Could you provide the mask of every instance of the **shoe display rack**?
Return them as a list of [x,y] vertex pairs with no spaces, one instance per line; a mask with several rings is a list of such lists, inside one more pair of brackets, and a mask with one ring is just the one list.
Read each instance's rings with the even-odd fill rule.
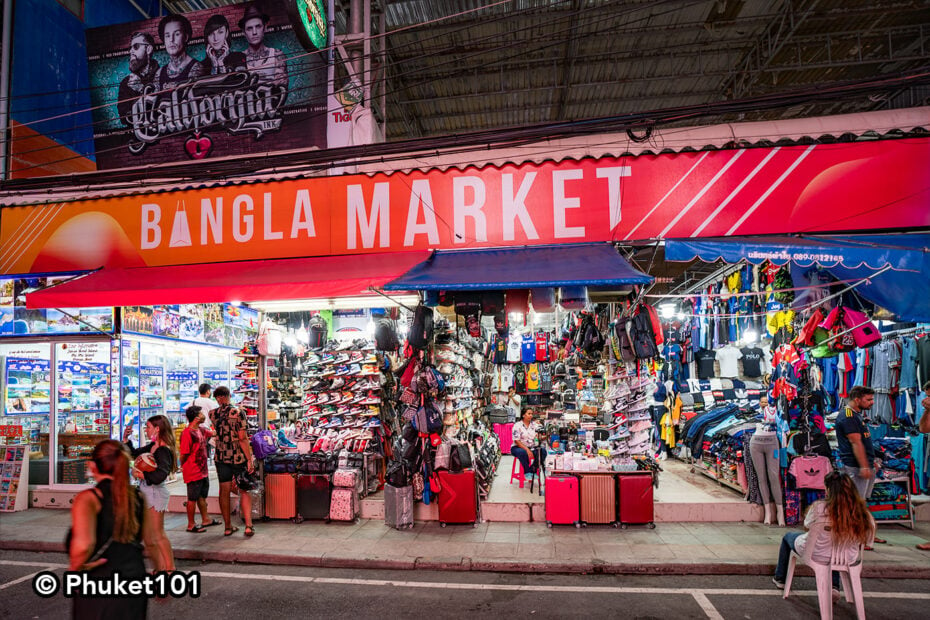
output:
[[480,371],[483,360],[482,352],[469,336],[460,334],[456,340],[454,329],[450,326],[437,333],[437,343],[434,348],[434,365],[445,380],[445,396],[443,402],[444,426],[456,426],[455,433],[471,426],[475,420],[477,411],[483,408],[483,398],[480,377]]
[[247,414],[248,421],[258,423],[259,407],[259,366],[260,358],[255,341],[247,341],[235,355],[240,361],[235,366],[237,373],[232,377],[238,386],[232,391],[237,397],[236,406]]
[[611,366],[606,381],[607,388],[604,393],[603,417],[611,434],[607,437],[611,447],[611,455],[614,462],[614,469],[618,471],[636,470],[635,457],[648,455],[651,450],[651,437],[653,429],[653,423],[649,408],[650,396],[654,390],[652,380],[647,376],[636,376],[635,366],[619,363]]

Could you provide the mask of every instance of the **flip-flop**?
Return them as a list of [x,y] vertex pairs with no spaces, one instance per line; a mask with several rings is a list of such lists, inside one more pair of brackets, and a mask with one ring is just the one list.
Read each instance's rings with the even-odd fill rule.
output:
[[203,523],[202,522],[201,527],[207,528],[206,527],[216,526],[221,524],[222,523],[214,519],[211,519],[211,521],[207,523]]
[[225,529],[224,534],[224,536],[230,536],[234,533],[238,531],[239,527],[234,526],[233,527]]
[[201,533],[205,532],[205,530],[202,526],[198,525],[196,525],[192,528],[188,528],[185,530],[189,533]]
[[252,537],[255,533],[255,531],[253,526],[246,526],[244,531],[244,535],[247,537]]

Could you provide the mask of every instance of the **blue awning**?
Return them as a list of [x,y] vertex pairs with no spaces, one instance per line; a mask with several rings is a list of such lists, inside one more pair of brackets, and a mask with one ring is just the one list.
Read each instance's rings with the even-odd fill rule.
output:
[[[816,264],[825,267],[841,266],[852,269],[863,267],[877,270],[889,265],[893,270],[920,272],[923,257],[914,243],[928,247],[930,235],[901,235],[861,235],[844,237],[782,236],[771,236],[748,238],[734,238],[670,239],[666,241],[665,250],[666,261],[689,261],[697,257],[706,262],[724,261],[734,263],[744,260],[754,264],[759,264],[767,260],[779,265],[792,262],[804,267]],[[923,239],[907,239],[918,236]]]
[[[901,321],[930,322],[930,234],[854,235],[842,238],[830,237],[810,237],[772,236],[751,238],[723,238],[675,240],[666,240],[666,260],[687,261],[698,258],[710,263],[719,259],[734,263],[744,259],[756,264],[772,256],[780,256],[772,261],[779,264],[791,261],[803,267],[817,263],[839,280],[870,279],[854,289],[866,300],[889,311]],[[877,273],[886,267],[890,269]]]
[[566,286],[602,286],[650,283],[651,277],[636,270],[608,243],[592,243],[485,249],[437,251],[426,261],[415,266],[402,276],[386,284],[384,290],[490,290]]

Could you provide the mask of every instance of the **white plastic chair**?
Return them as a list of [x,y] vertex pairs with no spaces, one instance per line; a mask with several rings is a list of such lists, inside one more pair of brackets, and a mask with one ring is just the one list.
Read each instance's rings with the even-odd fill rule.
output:
[[861,581],[863,546],[859,543],[855,559],[851,562],[847,561],[851,544],[833,544],[830,564],[822,564],[813,560],[810,556],[814,547],[814,541],[823,533],[827,533],[827,528],[822,524],[813,526],[808,535],[804,553],[800,555],[792,551],[789,561],[784,590],[784,599],[789,596],[796,565],[798,559],[812,568],[815,574],[821,616],[821,620],[832,620],[833,614],[832,585],[831,571],[839,571],[846,602],[855,603],[858,620],[865,620],[864,602]]

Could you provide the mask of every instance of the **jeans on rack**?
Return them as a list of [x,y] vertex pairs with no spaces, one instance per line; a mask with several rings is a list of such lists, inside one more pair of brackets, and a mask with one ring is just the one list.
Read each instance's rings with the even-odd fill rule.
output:
[[760,494],[764,505],[773,502],[779,505],[783,505],[783,497],[780,476],[780,465],[777,453],[780,447],[777,434],[763,434],[755,433],[752,438],[749,445],[753,466],[755,470],[758,482]]
[[[802,532],[789,531],[784,534],[780,547],[778,560],[775,571],[774,577],[780,582],[784,582],[786,578],[791,551],[795,551],[795,542],[802,534]],[[840,589],[840,577],[838,571],[832,571],[831,576],[832,584],[834,589]]]

